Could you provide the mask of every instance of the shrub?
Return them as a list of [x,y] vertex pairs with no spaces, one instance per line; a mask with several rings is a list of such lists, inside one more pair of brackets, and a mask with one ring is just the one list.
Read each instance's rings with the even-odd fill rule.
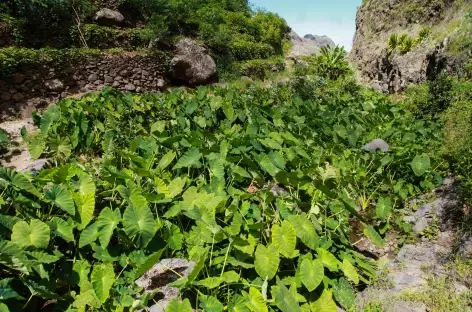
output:
[[17,35],[17,39],[24,47],[39,48],[47,46],[59,48],[68,47],[72,45],[74,41],[76,30],[76,17],[74,10],[82,20],[89,18],[96,9],[93,3],[89,0],[75,1],[75,5],[73,9],[74,2],[71,0],[7,0],[6,5],[14,18],[17,20],[15,31]]
[[414,45],[414,39],[410,37],[403,38],[403,35],[400,39],[400,42],[399,49],[402,54],[405,54],[411,51]]
[[275,51],[273,47],[268,44],[264,43],[256,42],[250,40],[252,39],[245,36],[234,36],[229,48],[231,54],[235,60],[265,59],[275,55]]
[[150,29],[144,28],[122,29],[110,27],[104,27],[93,24],[86,24],[83,28],[83,34],[87,43],[90,48],[98,48],[102,47],[102,44],[107,44],[107,46],[116,47],[120,47],[126,49],[134,49],[138,47],[147,47],[149,43],[154,36]]
[[259,79],[263,80],[263,79],[267,78],[270,73],[276,73],[285,70],[285,63],[283,58],[275,58],[271,59],[266,60],[262,59],[251,60],[240,63],[240,70],[241,74],[252,78]]
[[399,39],[398,34],[394,33],[392,34],[391,34],[388,41],[387,46],[389,53],[393,52],[398,46],[399,42]]

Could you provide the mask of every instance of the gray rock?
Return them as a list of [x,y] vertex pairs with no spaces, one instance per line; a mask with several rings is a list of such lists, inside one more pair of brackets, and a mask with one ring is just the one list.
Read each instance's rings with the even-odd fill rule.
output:
[[49,80],[45,82],[45,87],[49,90],[55,92],[59,92],[63,91],[65,87],[64,86],[63,82],[58,79],[52,79],[54,80]]
[[96,13],[94,19],[96,23],[102,26],[119,26],[123,24],[125,19],[123,15],[119,12],[111,9],[104,8],[102,9]]
[[125,69],[126,70],[122,70],[120,73],[121,76],[125,77],[129,77],[131,74],[131,72]]
[[392,312],[427,312],[427,309],[425,304],[421,303],[413,302],[400,301],[395,303],[395,306]]
[[21,93],[16,93],[12,96],[13,100],[18,101],[22,101],[24,99],[24,95]]
[[9,101],[11,98],[11,94],[8,92],[3,92],[1,96],[1,99],[4,101]]
[[405,222],[411,223],[415,223],[417,221],[416,217],[412,216],[406,216],[401,219]]
[[129,83],[125,85],[125,90],[129,91],[133,91],[137,88],[132,84]]
[[50,163],[45,159],[40,159],[38,160],[37,160],[33,163],[29,165],[29,166],[22,170],[21,170],[23,173],[26,172],[36,173],[50,165]]
[[417,233],[421,233],[428,227],[429,223],[428,224],[428,219],[424,217],[421,217],[415,224],[413,227],[413,231]]
[[390,147],[389,146],[384,140],[380,139],[374,139],[374,140],[367,144],[362,147],[363,150],[370,152],[374,151],[379,150],[383,152],[387,152],[390,151]]
[[112,85],[113,88],[118,88],[120,85],[121,84],[117,81],[114,81]]
[[106,75],[104,78],[104,82],[107,83],[111,83],[115,80],[110,76]]
[[175,55],[171,62],[171,75],[174,80],[192,86],[196,86],[210,83],[215,81],[217,77],[216,63],[210,55],[206,53],[206,49],[199,45],[194,40],[187,38],[182,38],[175,45]]
[[88,80],[89,82],[93,82],[97,80],[98,80],[98,75],[96,73],[92,73],[94,74],[89,75]]
[[11,78],[13,83],[16,84],[21,84],[23,83],[25,79],[25,75],[24,75],[21,73],[16,73],[11,76]]
[[458,250],[458,254],[466,258],[472,259],[472,236],[465,235],[463,236],[462,236]]
[[166,84],[165,80],[163,79],[158,79],[157,82],[157,87],[159,88],[163,88]]
[[193,270],[196,264],[192,261],[188,261],[184,259],[172,258],[170,259],[164,259],[155,265],[138,279],[135,282],[138,286],[143,288],[147,292],[151,292],[158,291],[162,299],[158,301],[155,305],[151,306],[150,311],[160,312],[164,312],[168,304],[172,299],[177,297],[179,293],[179,289],[177,288],[168,286],[168,284],[188,276]]

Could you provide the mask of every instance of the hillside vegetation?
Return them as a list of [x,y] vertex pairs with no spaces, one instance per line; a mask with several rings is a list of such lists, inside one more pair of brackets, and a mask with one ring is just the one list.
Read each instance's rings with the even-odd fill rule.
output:
[[[401,219],[401,208],[407,199],[441,184],[440,160],[433,151],[438,144],[438,126],[434,123],[405,117],[405,111],[386,97],[360,87],[354,80],[341,50],[326,51],[311,66],[300,67],[288,85],[261,87],[202,87],[196,90],[177,89],[161,95],[132,95],[109,90],[88,95],[79,100],[66,99],[35,118],[39,133],[22,133],[33,157],[47,157],[55,165],[34,175],[0,168],[2,187],[1,244],[3,284],[8,293],[3,299],[14,311],[22,306],[39,307],[52,298],[61,309],[118,311],[124,308],[138,309],[147,305],[153,294],[136,296],[143,291],[133,282],[161,258],[178,257],[195,261],[196,266],[191,275],[173,284],[180,289],[185,300],[173,300],[166,311],[191,311],[191,306],[210,311],[266,311],[270,308],[282,311],[336,311],[336,303],[347,308],[353,305],[356,289],[375,280],[376,262],[356,251],[350,241],[351,219],[359,220],[364,233],[376,246],[385,247],[384,236],[389,229],[409,228]],[[376,137],[390,141],[392,153],[362,151],[361,147]]]
[[[222,71],[235,71],[234,62],[258,59],[267,59],[283,55],[283,47],[290,29],[282,18],[270,12],[252,10],[247,0],[125,0],[113,1],[73,0],[48,0],[44,1],[28,0],[8,0],[0,5],[0,18],[13,35],[16,46],[28,48],[54,48],[58,49],[73,48],[122,48],[133,50],[151,47],[160,50],[168,50],[172,48],[172,42],[182,36],[190,37],[200,41],[209,49]],[[118,27],[97,25],[94,20],[95,14],[103,5],[120,11],[124,17],[124,23]]]
[[[433,240],[440,230],[439,223],[414,234],[408,218],[412,204],[443,184],[445,176],[455,175],[460,192],[459,211],[454,211],[460,235],[472,233],[470,210],[471,200],[472,84],[463,78],[442,73],[398,96],[385,95],[359,84],[342,48],[322,48],[320,56],[298,57],[294,66],[277,81],[239,80],[224,86],[204,86],[197,88],[174,88],[164,92],[139,94],[108,89],[63,100],[45,110],[33,113],[34,130],[20,130],[32,158],[47,160],[44,169],[19,171],[0,167],[0,311],[144,311],[164,305],[166,312],[221,311],[240,312],[337,312],[339,307],[356,312],[356,294],[379,280],[385,258],[378,258],[378,250],[391,250],[421,238]],[[246,59],[235,47],[265,46],[276,54],[281,52],[286,26],[275,14],[250,11],[247,1],[131,1],[116,1],[115,5],[134,16],[126,19],[167,42],[187,34],[204,41],[215,53],[230,61]],[[69,8],[73,1],[30,2],[12,1],[1,7],[13,19],[26,19],[25,12]],[[451,307],[432,296],[444,293],[444,284],[431,295],[426,291],[409,297],[427,302],[432,311],[446,311]],[[472,293],[467,290],[449,300],[462,309],[472,306]],[[92,2],[75,2],[75,9],[84,22]],[[7,132],[0,130],[0,151],[8,150],[10,144]],[[212,41],[223,33],[230,34],[227,49]],[[145,284],[146,273],[160,261],[159,271]],[[364,311],[382,311],[382,304],[372,303]],[[460,262],[465,281],[471,263]],[[360,236],[368,242],[370,249],[359,245]],[[71,22],[69,31],[78,28]],[[171,266],[172,260],[182,264]],[[392,235],[396,245],[390,245]]]

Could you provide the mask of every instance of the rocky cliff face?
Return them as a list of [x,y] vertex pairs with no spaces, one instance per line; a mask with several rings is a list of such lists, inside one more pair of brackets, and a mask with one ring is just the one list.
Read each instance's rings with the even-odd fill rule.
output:
[[293,30],[290,34],[292,45],[292,50],[289,57],[304,56],[308,56],[314,54],[318,54],[322,47],[330,46],[334,47],[335,45],[334,41],[330,38],[326,36],[322,36],[307,34],[302,38],[297,34]]
[[[456,40],[466,17],[471,7],[472,0],[366,0],[358,10],[356,22],[356,32],[353,48],[349,56],[350,60],[357,69],[359,79],[380,91],[390,93],[402,91],[410,84],[433,78],[439,72],[443,70],[454,71],[457,54],[451,52],[451,41]],[[400,44],[388,44],[392,35],[399,39],[403,36],[408,43],[404,46]],[[411,47],[407,47],[410,40]]]

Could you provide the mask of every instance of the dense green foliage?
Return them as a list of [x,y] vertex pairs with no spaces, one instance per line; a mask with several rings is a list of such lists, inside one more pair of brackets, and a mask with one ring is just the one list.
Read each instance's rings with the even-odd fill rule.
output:
[[[0,78],[8,78],[21,66],[35,67],[40,66],[49,65],[57,67],[66,66],[76,63],[85,58],[102,54],[111,54],[125,52],[121,49],[109,49],[105,50],[80,48],[64,49],[52,49],[48,48],[42,49],[32,49],[10,47],[6,48],[0,49]],[[150,50],[139,50],[134,52],[146,55],[155,55],[162,58],[162,63],[166,64],[168,56],[165,52]]]
[[24,47],[36,48],[47,47],[59,48],[70,47],[72,43],[77,37],[77,20],[83,20],[90,19],[96,8],[91,0],[6,0],[0,8],[0,18],[3,16],[14,25],[14,33],[17,41]]
[[[171,50],[173,42],[182,36],[194,38],[206,46],[217,63],[219,75],[225,79],[230,79],[245,75],[262,78],[271,72],[280,68],[278,57],[283,56],[283,47],[290,29],[284,20],[277,15],[269,12],[252,10],[247,0],[123,0],[117,1],[118,8],[124,16],[126,21],[122,28],[93,25],[93,15],[99,8],[97,1],[87,0],[52,0],[42,1],[20,0],[7,0],[0,8],[0,21],[7,22],[19,47],[31,48],[96,48],[100,49],[115,48],[133,50],[150,46],[162,50]],[[2,68],[16,66],[5,58],[0,60]]]
[[268,58],[282,54],[282,47],[289,29],[285,21],[274,13],[260,11],[253,11],[246,0],[191,0],[118,0],[118,8],[125,16],[128,27],[135,27],[144,25],[145,29],[141,29],[134,32],[95,26],[90,26],[93,15],[99,8],[90,0],[52,0],[42,1],[20,0],[8,0],[0,9],[0,16],[13,26],[15,36],[20,46],[37,48],[44,47],[66,48],[73,46],[83,47],[79,38],[79,23],[88,47],[98,47],[109,39],[119,39],[123,36],[135,41],[136,46],[142,46],[142,41],[156,40],[165,46],[179,36],[188,36],[201,40],[215,56],[221,56],[236,61]]
[[[402,109],[383,96],[361,88],[346,75],[339,74],[329,62],[339,51],[330,56],[324,55],[323,76],[301,76],[287,84],[262,88],[252,86],[247,89],[204,87],[194,90],[175,89],[169,93],[136,95],[111,90],[90,94],[79,100],[66,99],[35,118],[39,127],[38,133],[22,133],[33,157],[48,157],[55,166],[33,175],[0,168],[1,207],[0,222],[0,265],[3,309],[38,308],[48,299],[57,299],[56,308],[76,312],[90,309],[109,311],[134,310],[146,305],[152,295],[136,296],[143,291],[134,284],[135,279],[162,257],[180,257],[195,261],[198,265],[189,277],[174,283],[189,300],[171,302],[167,311],[190,311],[190,306],[212,311],[290,311],[336,311],[335,301],[346,308],[352,306],[355,287],[369,283],[375,276],[375,262],[354,250],[349,237],[351,218],[359,220],[364,233],[375,245],[384,246],[383,235],[391,228],[402,226],[401,221],[393,222],[405,200],[437,185],[442,180],[434,170],[437,160],[426,148],[435,149],[438,131],[434,122],[409,120]],[[361,146],[375,138],[387,139],[393,151],[387,153],[362,151]]]

